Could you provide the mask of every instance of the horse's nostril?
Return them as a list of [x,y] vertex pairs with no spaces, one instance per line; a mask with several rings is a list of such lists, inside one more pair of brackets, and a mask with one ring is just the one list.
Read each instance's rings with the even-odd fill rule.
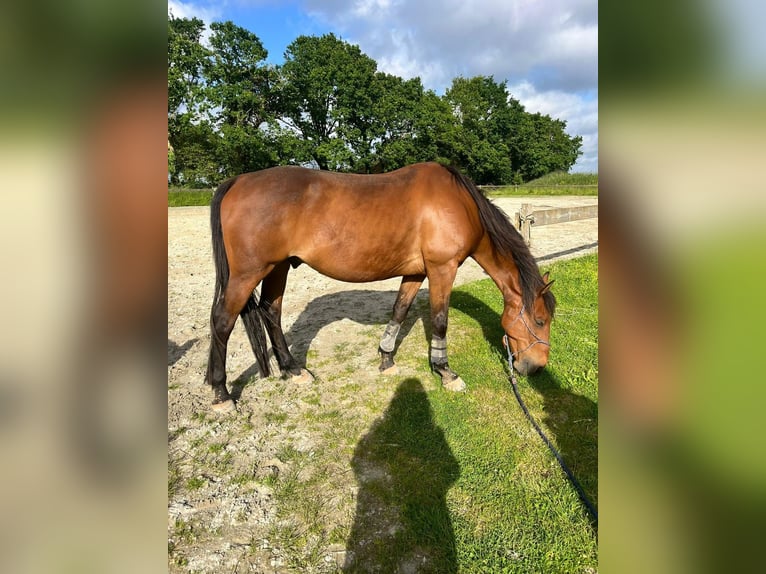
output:
[[538,364],[533,363],[529,360],[525,358],[513,364],[519,374],[524,375],[531,375],[535,373],[540,370],[541,366]]

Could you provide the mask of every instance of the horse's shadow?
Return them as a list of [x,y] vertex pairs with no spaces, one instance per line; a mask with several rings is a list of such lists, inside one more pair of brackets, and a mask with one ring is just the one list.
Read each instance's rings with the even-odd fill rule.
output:
[[168,338],[168,350],[167,354],[168,358],[168,366],[172,366],[185,355],[185,353],[198,341],[198,337],[187,341],[183,345],[179,345],[174,341]]
[[[285,334],[292,354],[298,364],[306,365],[309,347],[321,329],[334,322],[346,319],[362,325],[379,327],[381,337],[386,325],[390,319],[398,291],[379,291],[359,289],[324,295],[312,300],[301,313]],[[430,333],[430,324],[428,306],[428,289],[420,289],[401,328],[397,341],[396,352],[403,339],[408,336],[418,319],[423,319],[427,339]],[[427,354],[427,346],[423,352]]]
[[[379,333],[382,338],[386,325],[390,319],[398,291],[384,291],[357,289],[318,296],[310,302],[284,334],[293,357],[299,365],[307,366],[308,352],[312,343],[321,329],[335,322],[347,319],[358,324],[379,328]],[[419,291],[401,328],[397,341],[395,353],[404,338],[408,336],[418,319],[423,319],[426,337],[423,355],[427,354],[431,331],[429,316],[428,297],[428,289],[424,288]],[[245,387],[261,373],[257,363],[253,363],[230,382],[230,394],[235,401],[240,399]],[[376,347],[369,352],[377,352]]]
[[[525,390],[525,380],[533,390],[542,395],[544,416],[538,422],[544,425],[543,430],[547,433],[559,450],[564,460],[582,486],[589,499],[597,506],[598,476],[597,477],[598,409],[596,403],[587,397],[577,394],[568,389],[548,367],[520,381],[520,390],[523,397]],[[457,291],[452,294],[450,306],[472,317],[480,323],[485,338],[503,358],[507,355],[502,345],[503,330],[500,321],[500,316],[482,301],[462,291]],[[487,321],[485,317],[496,315],[496,320]],[[555,362],[555,348],[551,359]]]

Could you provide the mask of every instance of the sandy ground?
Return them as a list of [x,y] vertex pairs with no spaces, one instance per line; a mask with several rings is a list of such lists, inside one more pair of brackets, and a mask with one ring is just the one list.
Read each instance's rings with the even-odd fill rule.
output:
[[[209,419],[211,390],[203,384],[209,341],[208,321],[213,291],[214,273],[210,248],[209,207],[186,207],[168,209],[168,408],[169,462],[177,476],[177,484],[169,492],[169,528],[170,568],[174,571],[230,572],[237,565],[238,571],[282,572],[279,550],[270,545],[267,538],[277,514],[268,487],[252,487],[245,497],[210,475],[199,475],[199,456],[194,454],[194,446],[223,434],[230,440],[234,429]],[[320,380],[342,348],[352,350],[345,354],[358,382],[376,381],[377,343],[389,316],[401,280],[395,279],[365,284],[342,283],[318,274],[305,264],[290,272],[284,301],[283,328],[296,360],[304,362]],[[277,426],[264,419],[272,391],[279,389],[284,413],[303,408],[300,400],[282,391],[277,377],[258,381],[258,392],[250,388],[257,371],[247,337],[238,321],[229,343],[227,365],[228,380],[235,385],[235,396],[239,396],[238,416],[247,420],[247,429],[236,442],[229,440],[226,448],[234,453],[235,469],[257,473],[281,465],[277,457],[279,442],[284,439]],[[598,249],[598,219],[589,219],[532,229],[532,251],[543,268],[551,261],[587,254]],[[560,207],[597,204],[597,197],[504,198],[493,201],[511,217],[526,202],[538,207]],[[456,286],[486,277],[481,268],[470,259],[458,271]],[[317,447],[310,433],[293,432],[289,438],[298,450]],[[195,522],[215,525],[207,533],[198,532],[193,536],[184,530]],[[329,549],[328,571],[338,567],[332,560],[332,552],[342,556],[342,548]],[[203,485],[193,490],[187,485],[198,475]],[[422,346],[424,355],[429,351],[424,337],[411,343]],[[418,297],[427,297],[427,280]]]

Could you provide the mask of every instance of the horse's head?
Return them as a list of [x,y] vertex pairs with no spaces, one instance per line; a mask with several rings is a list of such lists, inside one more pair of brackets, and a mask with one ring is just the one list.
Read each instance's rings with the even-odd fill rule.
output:
[[520,309],[511,305],[506,305],[501,321],[502,326],[507,337],[503,342],[509,345],[513,358],[513,367],[522,375],[532,374],[547,364],[550,346],[549,339],[551,322],[555,305],[555,300],[550,290],[553,281],[548,280],[549,274],[545,273],[542,279],[544,283],[537,291],[532,308],[522,305]]

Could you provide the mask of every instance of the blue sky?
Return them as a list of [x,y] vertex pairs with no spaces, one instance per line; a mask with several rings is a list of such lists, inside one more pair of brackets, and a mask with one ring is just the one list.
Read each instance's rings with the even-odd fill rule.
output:
[[225,0],[216,2],[205,0],[168,0],[169,9],[177,17],[197,16],[206,22],[230,20],[256,34],[269,52],[268,61],[275,64],[282,63],[285,49],[298,35],[319,35],[331,32],[358,47],[376,61],[380,70],[406,78],[419,76],[425,87],[442,94],[456,76],[492,75],[498,81],[507,81],[509,91],[531,112],[541,112],[566,121],[569,134],[583,136],[583,153],[572,171],[598,171],[598,74],[597,70],[598,30],[597,0]]

